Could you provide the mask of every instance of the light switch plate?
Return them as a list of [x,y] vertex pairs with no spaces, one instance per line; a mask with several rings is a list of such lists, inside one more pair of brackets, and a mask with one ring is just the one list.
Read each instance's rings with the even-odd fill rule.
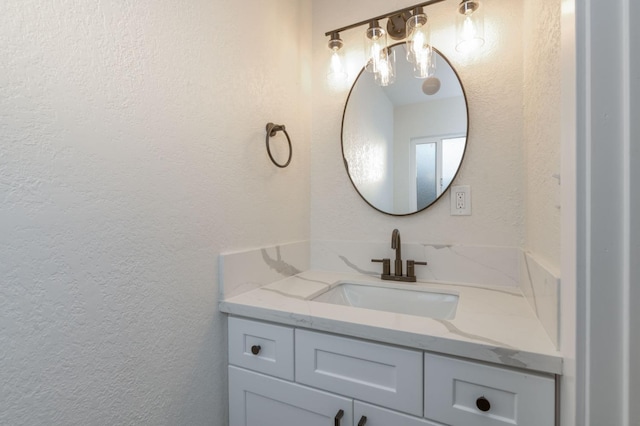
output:
[[471,215],[471,191],[469,185],[462,185],[458,186],[452,186],[450,191],[451,209],[451,215],[463,216],[467,216]]

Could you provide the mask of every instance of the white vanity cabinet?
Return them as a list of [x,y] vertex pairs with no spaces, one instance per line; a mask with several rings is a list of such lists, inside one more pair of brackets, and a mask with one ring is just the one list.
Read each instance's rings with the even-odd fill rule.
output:
[[229,389],[231,426],[390,426],[555,426],[555,379],[551,376],[510,369],[384,344],[252,320],[229,317]]

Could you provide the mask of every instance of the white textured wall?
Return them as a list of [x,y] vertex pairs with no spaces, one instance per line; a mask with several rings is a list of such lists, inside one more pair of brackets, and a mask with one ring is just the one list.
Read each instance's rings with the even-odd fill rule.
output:
[[[311,197],[311,216],[312,238],[327,240],[387,240],[393,228],[399,228],[405,241],[490,245],[521,247],[524,241],[524,219],[523,130],[522,111],[523,107],[522,10],[522,3],[509,0],[489,0],[485,1],[486,43],[481,53],[475,58],[466,58],[454,51],[456,2],[448,1],[428,7],[432,22],[432,42],[450,61],[461,77],[470,103],[470,121],[469,142],[462,169],[454,184],[471,184],[474,215],[466,217],[451,217],[448,194],[426,211],[407,217],[393,217],[377,212],[361,200],[350,184],[342,162],[340,147],[340,122],[348,87],[337,90],[328,86],[325,77],[329,56],[324,32],[398,8],[410,6],[416,2],[409,0],[361,0],[346,2],[338,0],[313,1],[313,44],[314,66],[312,154]],[[362,64],[362,41],[364,28],[342,33],[352,81]]]
[[[304,239],[309,237],[309,128],[308,71],[309,2],[290,0],[228,2],[217,0],[134,2],[115,1],[3,0],[0,4],[0,262],[0,425],[226,425],[226,349],[223,317],[217,311],[217,254],[222,251]],[[263,145],[266,121],[285,122],[295,144],[291,167],[281,170],[270,164]]]
[[524,21],[523,26],[524,48],[524,101],[524,132],[526,187],[526,239],[525,248],[550,267],[556,271],[560,270],[560,215],[561,105],[562,84],[561,73],[560,0],[525,0],[524,5]]

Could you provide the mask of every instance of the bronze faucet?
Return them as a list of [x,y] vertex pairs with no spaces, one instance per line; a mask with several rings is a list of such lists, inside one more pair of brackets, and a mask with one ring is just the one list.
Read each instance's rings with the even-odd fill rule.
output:
[[403,275],[402,270],[401,243],[400,233],[398,229],[394,229],[392,233],[391,244],[391,248],[395,250],[394,272],[392,276],[390,269],[390,258],[378,259],[372,259],[372,262],[378,262],[383,263],[383,271],[380,278],[384,280],[389,280],[409,282],[416,282],[415,269],[415,265],[427,265],[427,262],[419,262],[412,260],[407,260],[407,275]]

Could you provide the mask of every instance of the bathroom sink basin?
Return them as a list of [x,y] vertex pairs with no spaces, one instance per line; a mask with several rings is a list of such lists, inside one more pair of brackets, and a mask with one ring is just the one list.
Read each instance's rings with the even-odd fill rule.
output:
[[335,287],[315,297],[312,301],[341,305],[426,317],[437,319],[454,319],[458,301],[458,295],[434,292],[418,289],[410,289],[403,287],[384,286],[350,283],[341,283]]

